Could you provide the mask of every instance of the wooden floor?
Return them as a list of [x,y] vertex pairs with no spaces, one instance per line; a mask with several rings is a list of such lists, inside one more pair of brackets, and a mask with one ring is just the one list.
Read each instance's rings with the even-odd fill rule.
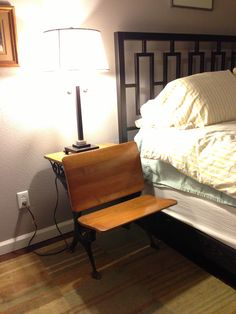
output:
[[[8,314],[29,313],[73,313],[132,314],[141,313],[145,314],[152,313],[174,314],[183,313],[236,313],[236,292],[233,288],[207,272],[172,249],[162,243],[159,251],[150,248],[145,234],[135,228],[128,230],[121,228],[111,232],[107,235],[99,236],[94,248],[98,269],[104,277],[99,281],[90,278],[90,265],[80,245],[73,255],[67,251],[60,254],[47,257],[40,257],[33,253],[8,255],[8,259],[2,257],[0,265],[0,313]],[[64,241],[58,241],[37,250],[42,253],[49,253],[64,247]]]

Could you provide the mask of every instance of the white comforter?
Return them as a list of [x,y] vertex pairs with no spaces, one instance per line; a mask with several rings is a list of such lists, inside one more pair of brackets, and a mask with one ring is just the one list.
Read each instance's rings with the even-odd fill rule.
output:
[[141,128],[135,138],[140,150],[142,158],[155,159],[159,159],[172,165],[186,175],[191,177],[199,182],[210,186],[235,198],[236,198],[236,121],[198,128],[186,130],[182,130],[174,128]]

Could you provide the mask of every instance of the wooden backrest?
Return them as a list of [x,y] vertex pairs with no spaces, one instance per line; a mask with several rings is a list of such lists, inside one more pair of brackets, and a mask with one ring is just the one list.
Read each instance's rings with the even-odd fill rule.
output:
[[63,158],[62,160],[67,181],[68,189],[71,205],[73,211],[82,211],[120,198],[142,190],[144,186],[144,182],[141,165],[139,153],[135,142],[126,142],[128,143],[119,144],[100,149],[93,150],[88,152],[69,155]]

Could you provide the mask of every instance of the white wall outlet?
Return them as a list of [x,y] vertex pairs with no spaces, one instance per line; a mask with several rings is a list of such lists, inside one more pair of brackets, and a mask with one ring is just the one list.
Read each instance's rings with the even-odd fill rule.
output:
[[25,208],[30,206],[29,197],[28,191],[26,190],[27,191],[18,192],[17,194],[18,208],[21,209]]

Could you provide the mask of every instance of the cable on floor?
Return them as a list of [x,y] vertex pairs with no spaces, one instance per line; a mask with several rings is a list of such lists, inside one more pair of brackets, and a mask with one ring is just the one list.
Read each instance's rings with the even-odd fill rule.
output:
[[[56,218],[56,214],[58,206],[59,198],[58,186],[57,182],[58,178],[56,176],[55,180],[56,196],[56,202],[55,204],[53,218],[54,216],[54,223],[57,229],[59,234],[63,237],[63,233],[61,231],[58,225]],[[28,243],[28,245],[27,247],[29,248],[38,231],[38,227],[34,216],[30,208],[30,206],[26,206],[26,208],[28,211],[32,219],[35,229],[34,233]],[[50,256],[58,254],[63,252],[69,249],[69,245],[67,241],[63,238],[63,239],[65,243],[65,247],[62,249],[61,250],[49,253],[41,253],[34,251],[32,252],[35,254],[39,256]]]

